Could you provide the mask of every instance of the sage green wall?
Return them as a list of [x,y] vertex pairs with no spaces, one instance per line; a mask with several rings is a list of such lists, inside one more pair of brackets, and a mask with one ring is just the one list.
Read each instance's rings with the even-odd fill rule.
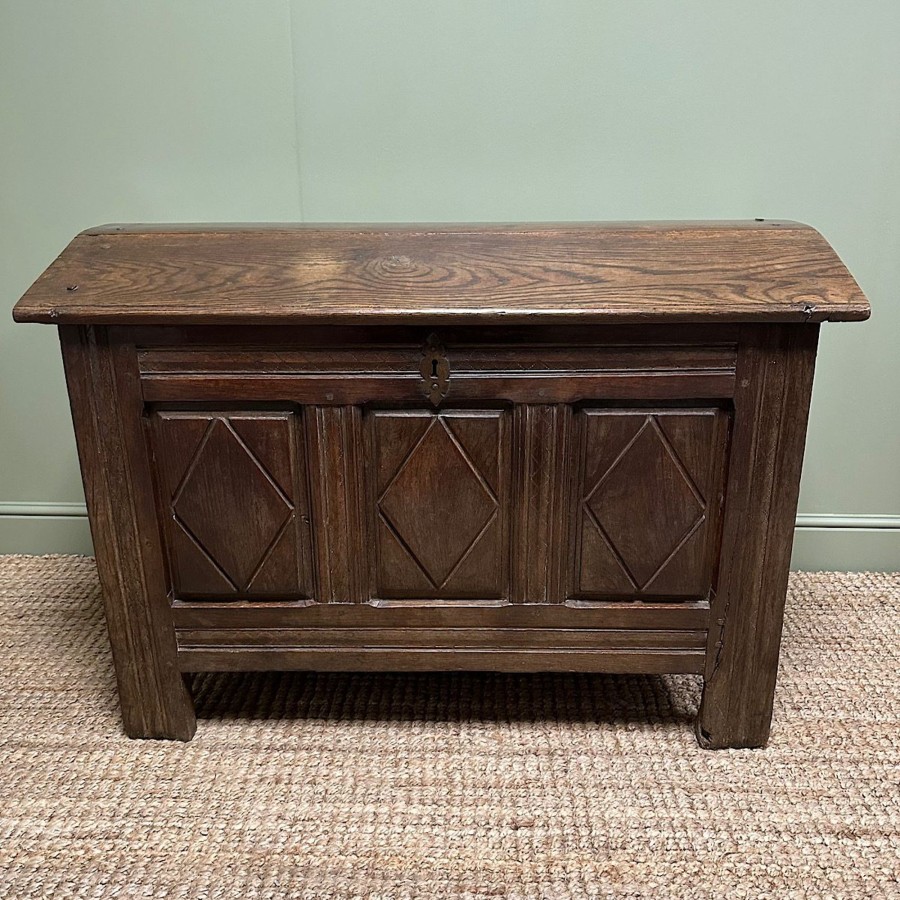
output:
[[[295,220],[537,220],[784,217],[812,222],[835,245],[874,303],[872,323],[824,327],[806,462],[795,563],[803,567],[900,568],[900,418],[889,408],[897,393],[900,262],[900,5],[891,0],[854,4],[824,0],[763,0],[741,5],[702,0],[522,0],[222,2],[0,2],[0,296],[7,309],[76,231],[102,221]],[[0,320],[0,549],[50,552],[87,547],[81,497],[55,336],[50,328],[17,326]]]

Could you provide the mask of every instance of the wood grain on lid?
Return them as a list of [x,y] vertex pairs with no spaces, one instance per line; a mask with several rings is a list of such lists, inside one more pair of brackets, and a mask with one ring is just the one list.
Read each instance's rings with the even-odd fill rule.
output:
[[19,322],[122,324],[238,324],[286,322],[327,324],[428,323],[445,320],[466,324],[700,322],[811,322],[867,319],[871,310],[864,294],[828,242],[811,227],[789,221],[677,223],[593,223],[557,225],[190,225],[104,226],[80,233],[23,296],[12,313]]

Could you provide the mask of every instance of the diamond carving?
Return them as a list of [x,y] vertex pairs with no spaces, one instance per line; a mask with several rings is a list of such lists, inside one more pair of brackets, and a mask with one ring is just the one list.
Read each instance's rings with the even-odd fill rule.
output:
[[172,502],[175,520],[211,561],[232,583],[236,590],[245,590],[282,532],[292,513],[292,505],[257,458],[224,419],[213,419],[190,464]]
[[452,435],[443,418],[436,416],[379,498],[378,507],[384,520],[435,588],[442,587],[477,542],[497,512],[498,501],[469,455]]
[[671,444],[660,429],[651,415],[584,499],[588,519],[597,529],[636,588],[643,590],[705,519],[706,504]]

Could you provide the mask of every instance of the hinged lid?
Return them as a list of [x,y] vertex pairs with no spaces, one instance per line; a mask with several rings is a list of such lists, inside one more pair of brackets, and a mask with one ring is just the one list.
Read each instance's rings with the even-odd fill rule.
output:
[[462,323],[812,322],[867,319],[871,309],[862,291],[826,240],[811,227],[789,221],[686,223],[608,223],[560,225],[347,226],[297,225],[103,226],[78,235],[16,305],[13,318],[22,322],[125,324],[367,323],[452,321]]

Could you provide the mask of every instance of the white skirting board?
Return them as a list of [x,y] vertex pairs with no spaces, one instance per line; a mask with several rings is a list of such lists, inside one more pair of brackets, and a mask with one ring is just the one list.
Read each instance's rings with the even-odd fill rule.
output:
[[801,514],[797,517],[791,568],[804,571],[855,571],[900,572],[900,516]]
[[0,503],[0,553],[39,554],[92,554],[93,550],[86,510],[82,503]]
[[[797,522],[791,568],[809,571],[900,571],[900,516],[799,514]],[[21,553],[38,554],[61,553],[92,554],[92,547],[85,507],[77,503],[0,503],[0,553]]]

